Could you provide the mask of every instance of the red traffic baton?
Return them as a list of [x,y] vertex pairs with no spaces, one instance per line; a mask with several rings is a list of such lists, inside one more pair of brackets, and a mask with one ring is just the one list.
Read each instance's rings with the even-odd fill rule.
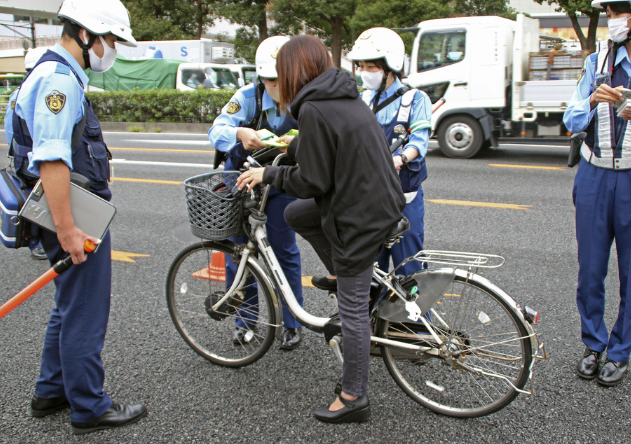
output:
[[[0,307],[0,319],[10,312],[19,305],[38,291],[56,277],[68,269],[72,266],[72,258],[69,256],[64,259],[60,260],[56,264],[21,291],[1,306]],[[96,248],[94,243],[88,240],[84,241],[84,250],[88,253],[93,252]]]

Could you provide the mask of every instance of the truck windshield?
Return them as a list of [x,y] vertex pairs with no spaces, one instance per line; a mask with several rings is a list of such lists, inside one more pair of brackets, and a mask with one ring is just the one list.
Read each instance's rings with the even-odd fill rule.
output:
[[420,72],[438,68],[459,62],[465,58],[466,30],[448,30],[450,31],[427,32],[423,33],[419,42],[418,63],[417,71]]
[[219,68],[206,68],[206,70],[208,77],[211,81],[217,88],[228,89],[234,89],[238,88],[238,79],[236,75],[229,69]]
[[254,82],[256,75],[256,69],[253,67],[243,67],[242,70],[245,80],[245,84],[249,84]]

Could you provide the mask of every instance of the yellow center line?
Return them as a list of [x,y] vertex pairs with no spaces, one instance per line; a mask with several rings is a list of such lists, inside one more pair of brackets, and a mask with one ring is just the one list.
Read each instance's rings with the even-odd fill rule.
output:
[[126,182],[146,183],[159,184],[176,185],[180,185],[184,182],[179,181],[159,180],[152,179],[148,179],[128,178],[115,177],[111,180],[115,181]]
[[525,165],[503,164],[489,164],[489,166],[503,168],[527,169],[550,170],[552,170],[563,171],[567,169],[566,167],[559,167],[541,166]]
[[524,210],[528,210],[534,207],[531,205],[505,204],[501,203],[480,202],[468,201],[453,200],[437,199],[428,199],[425,201],[440,204],[450,205],[469,206],[477,207],[500,208],[507,209]]
[[168,149],[146,148],[129,148],[113,147],[109,147],[109,150],[116,151],[130,151],[153,152],[167,152],[190,153],[195,153],[212,154],[216,152],[213,150],[202,150],[180,149]]

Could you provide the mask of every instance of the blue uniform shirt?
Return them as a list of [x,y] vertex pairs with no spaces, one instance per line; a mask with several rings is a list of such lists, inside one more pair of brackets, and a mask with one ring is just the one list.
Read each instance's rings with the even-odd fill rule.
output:
[[13,135],[13,126],[12,122],[13,118],[13,113],[14,113],[12,104],[16,99],[19,88],[11,93],[5,115],[4,122],[5,134],[7,142],[10,146],[12,141]]
[[[591,109],[589,101],[590,97],[593,92],[593,84],[596,70],[595,66],[599,55],[595,53],[586,58],[584,65],[584,72],[576,87],[569,105],[563,116],[563,121],[568,130],[573,133],[577,133],[585,130],[588,126],[597,108]],[[631,63],[625,46],[618,49],[616,57],[616,67],[621,64],[629,76],[631,76]],[[607,71],[607,67],[605,67],[605,72]]]
[[[218,150],[222,152],[229,152],[237,142],[237,134],[238,128],[247,125],[249,120],[255,116],[256,110],[255,84],[250,84],[241,88],[234,94],[229,103],[224,106],[221,113],[215,120],[208,134],[209,139],[212,145]],[[266,114],[270,126],[274,129],[278,128],[285,119],[286,113],[280,111],[277,105],[265,90],[262,99],[262,114]]]
[[[432,109],[431,101],[427,95],[417,93],[413,100],[410,117],[410,124],[419,121],[431,121]],[[430,133],[430,129],[425,129],[410,133],[409,141],[404,148],[413,147],[419,151],[418,160],[422,160],[425,156],[427,152]],[[381,126],[389,125],[397,115],[402,99],[398,99],[378,112],[376,116]],[[384,91],[380,97],[380,103],[392,96],[397,90],[404,85],[396,77],[394,83]],[[362,93],[364,98],[368,97],[373,102],[377,91],[372,90],[367,90]],[[390,139],[387,143],[393,143]]]
[[[33,151],[29,155],[29,166],[28,171],[39,177],[39,162],[61,160],[72,170],[72,154],[71,143],[74,126],[82,119],[83,113],[84,91],[77,78],[65,64],[49,61],[38,66],[31,73],[21,86],[15,108],[15,113],[25,120],[33,141]],[[87,86],[89,79],[74,57],[65,49],[57,43],[52,50],[65,59],[76,72],[84,86]]]

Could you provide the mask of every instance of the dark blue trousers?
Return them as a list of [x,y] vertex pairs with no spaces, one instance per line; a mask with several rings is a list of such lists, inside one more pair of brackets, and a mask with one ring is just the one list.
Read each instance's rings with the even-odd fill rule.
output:
[[[35,387],[35,395],[47,398],[66,396],[72,407],[71,420],[77,422],[89,421],[102,415],[110,406],[112,401],[103,390],[104,373],[101,356],[109,316],[111,285],[111,249],[109,231],[96,254],[90,254],[86,262],[71,267],[55,279],[55,306],[52,310],[46,333],[41,365],[41,371]],[[40,239],[51,264],[55,262],[61,249],[55,233],[42,229]]]
[[[631,171],[618,171],[595,167],[581,159],[575,180],[573,191],[573,197],[576,210],[576,227],[579,269],[577,293],[577,304],[581,316],[582,336],[583,343],[599,353],[607,349],[607,358],[623,363],[628,360],[631,349],[631,291],[629,279],[631,252]],[[605,283],[612,244],[615,239],[618,257],[621,297],[618,317],[610,335],[604,320],[605,296]]]
[[[283,216],[285,208],[296,199],[285,194],[280,193],[272,187],[270,192],[265,211],[268,218],[266,228],[269,242],[294,293],[299,304],[303,306],[301,263],[300,252],[297,245],[295,232],[289,227]],[[258,290],[255,285],[250,285],[246,291],[245,299],[237,315],[237,326],[246,328],[254,325],[258,308]],[[297,328],[301,325],[291,314],[283,301],[283,320],[285,328]],[[226,260],[226,282],[227,288],[231,287],[238,266],[231,260]],[[231,240],[242,244],[247,241],[247,236],[240,236]]]
[[[379,268],[385,271],[389,271],[389,264],[391,256],[395,267],[401,263],[404,259],[414,255],[423,249],[424,237],[424,197],[422,187],[419,186],[418,193],[415,199],[407,205],[405,207],[402,213],[410,222],[410,230],[404,234],[400,242],[393,245],[391,249],[384,248],[378,259]],[[412,261],[398,270],[396,274],[407,275],[422,270],[422,264],[416,261]]]

